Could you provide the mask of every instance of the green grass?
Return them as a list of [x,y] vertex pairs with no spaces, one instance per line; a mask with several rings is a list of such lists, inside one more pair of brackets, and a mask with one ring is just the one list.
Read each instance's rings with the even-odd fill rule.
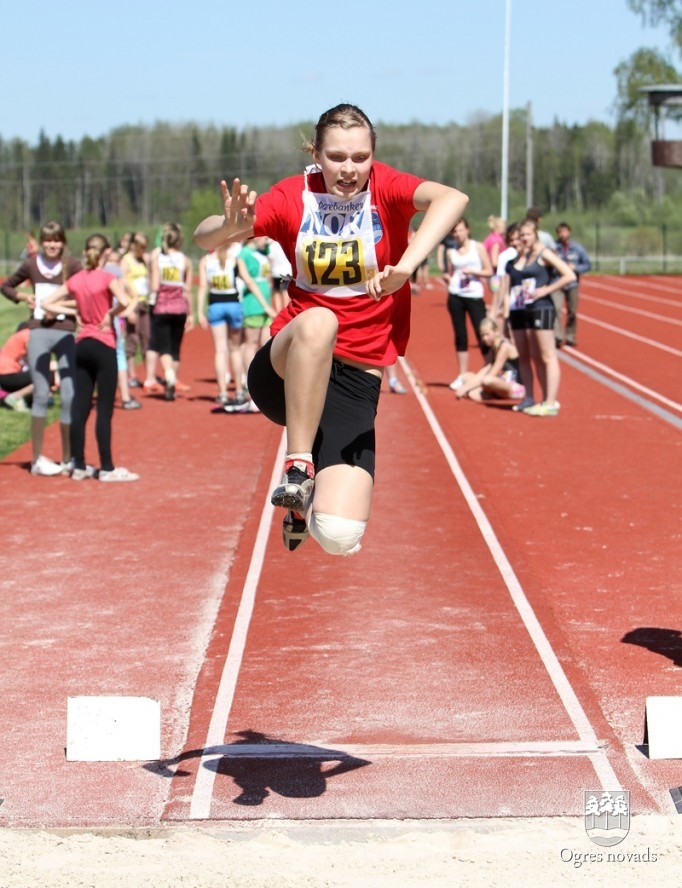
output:
[[[21,414],[0,406],[0,459],[4,458],[30,439],[30,413]],[[16,329],[19,323],[27,319],[28,311],[24,304],[15,305],[4,297],[0,297],[0,343],[3,344]],[[58,419],[60,411],[59,397],[57,393],[54,405],[48,409],[47,420],[48,424]]]

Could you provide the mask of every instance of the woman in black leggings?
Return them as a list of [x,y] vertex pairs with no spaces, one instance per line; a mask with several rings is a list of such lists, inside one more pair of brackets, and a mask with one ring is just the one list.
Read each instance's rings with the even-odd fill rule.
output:
[[81,326],[76,343],[75,358],[75,393],[72,407],[71,446],[75,466],[71,474],[72,480],[81,480],[92,476],[85,463],[85,427],[91,411],[94,391],[97,388],[97,407],[96,436],[100,460],[99,481],[136,481],[139,476],[122,467],[114,468],[111,451],[111,426],[117,382],[116,338],[112,319],[128,307],[128,299],[124,289],[114,274],[103,269],[112,248],[104,236],[96,234],[89,237],[85,244],[83,270],[74,275],[43,303],[45,310],[51,313],[78,314]]

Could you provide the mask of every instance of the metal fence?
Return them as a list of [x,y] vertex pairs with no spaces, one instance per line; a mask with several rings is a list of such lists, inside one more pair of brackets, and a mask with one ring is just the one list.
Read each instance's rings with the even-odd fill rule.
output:
[[[682,274],[682,256],[660,255],[650,256],[606,256],[592,257],[592,273],[607,274],[632,275],[669,274],[673,275]],[[5,277],[17,269],[20,260],[6,260],[0,259],[0,279]]]

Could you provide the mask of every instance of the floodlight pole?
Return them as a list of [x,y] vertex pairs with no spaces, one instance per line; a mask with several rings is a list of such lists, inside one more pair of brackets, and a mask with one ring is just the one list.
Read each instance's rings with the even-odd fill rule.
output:
[[500,214],[503,219],[508,220],[508,189],[509,167],[509,85],[511,14],[511,0],[506,0],[504,55],[503,98],[502,133],[502,159],[501,182],[501,207]]

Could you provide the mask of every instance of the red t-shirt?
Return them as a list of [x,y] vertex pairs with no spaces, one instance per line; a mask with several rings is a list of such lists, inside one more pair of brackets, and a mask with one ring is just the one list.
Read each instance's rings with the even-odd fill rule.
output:
[[[353,296],[342,298],[303,291],[292,281],[287,289],[291,302],[278,314],[271,327],[273,336],[300,312],[313,306],[327,307],[336,314],[340,325],[334,354],[372,365],[389,366],[404,352],[409,338],[411,290],[408,282],[398,291],[377,301],[365,296]],[[406,249],[410,218],[415,214],[414,193],[424,179],[394,169],[380,162],[374,162],[370,173],[369,186],[375,234],[375,248],[379,269],[396,264]],[[303,214],[304,175],[298,175],[281,181],[256,200],[254,234],[258,236],[266,235],[280,243],[296,275],[295,247]],[[322,174],[318,172],[309,174],[308,181],[310,191],[321,193],[326,192]]]
[[65,282],[69,292],[76,301],[82,326],[77,336],[77,340],[88,337],[96,339],[113,348],[117,347],[114,329],[101,330],[97,328],[113,304],[113,295],[109,287],[110,282],[115,279],[115,275],[109,272],[99,268],[92,270],[83,270],[74,275]]

